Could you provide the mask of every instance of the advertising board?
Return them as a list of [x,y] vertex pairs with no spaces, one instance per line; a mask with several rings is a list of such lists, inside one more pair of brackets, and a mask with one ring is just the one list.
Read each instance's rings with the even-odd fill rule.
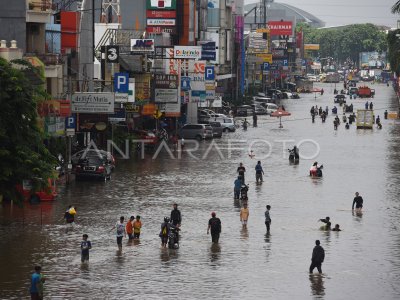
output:
[[114,100],[115,98],[114,93],[93,93],[90,92],[86,93],[76,93],[72,95],[71,104],[71,111],[74,113],[106,113],[111,114],[109,113],[114,113]]
[[176,9],[176,0],[147,0],[147,9],[169,10],[173,10]]
[[201,46],[174,46],[174,58],[177,59],[200,59],[201,57],[202,50]]
[[131,48],[130,51],[132,52],[141,53],[145,53],[154,52],[154,39],[131,39],[130,44]]
[[270,30],[270,34],[273,35],[292,35],[293,28],[292,27],[292,22],[290,21],[269,21],[268,23],[268,27]]
[[148,18],[147,21],[147,25],[150,26],[175,26],[176,24],[176,20],[174,19],[152,19]]

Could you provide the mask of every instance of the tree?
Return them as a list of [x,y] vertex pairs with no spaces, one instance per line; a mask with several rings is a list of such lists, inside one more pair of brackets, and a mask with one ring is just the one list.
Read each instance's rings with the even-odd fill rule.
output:
[[392,6],[391,11],[393,14],[400,13],[400,1],[398,1]]
[[36,78],[42,78],[42,74],[35,68],[27,62],[20,60],[14,62],[14,65],[1,58],[0,59],[0,163],[0,193],[3,197],[15,200],[22,200],[16,189],[16,185],[21,184],[24,179],[31,179],[36,190],[46,184],[48,178],[52,176],[56,160],[49,152],[43,143],[43,135],[37,124],[37,103],[46,99],[46,94],[41,86],[33,85],[26,75],[27,73],[34,74]]

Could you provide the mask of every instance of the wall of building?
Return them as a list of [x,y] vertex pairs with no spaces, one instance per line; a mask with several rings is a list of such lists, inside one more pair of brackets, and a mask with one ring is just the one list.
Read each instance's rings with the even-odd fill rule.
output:
[[16,40],[19,48],[21,48],[25,53],[26,49],[26,5],[25,1],[12,1],[0,0],[1,9],[0,10],[0,38],[8,41],[12,40]]

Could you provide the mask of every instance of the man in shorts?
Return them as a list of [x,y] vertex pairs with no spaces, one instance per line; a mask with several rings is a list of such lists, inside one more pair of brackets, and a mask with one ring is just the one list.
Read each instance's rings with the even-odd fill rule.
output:
[[247,224],[249,215],[249,210],[247,206],[247,203],[244,203],[243,206],[240,211],[240,220],[242,224],[243,228],[247,228]]
[[125,237],[126,237],[126,233],[124,221],[124,217],[122,216],[121,215],[120,219],[111,230],[111,231],[116,229],[117,244],[120,251],[122,250],[122,238]]
[[357,191],[355,194],[355,198],[353,199],[352,210],[352,211],[354,210],[354,206],[356,206],[356,211],[357,213],[361,213],[361,211],[363,207],[363,199],[359,194]]

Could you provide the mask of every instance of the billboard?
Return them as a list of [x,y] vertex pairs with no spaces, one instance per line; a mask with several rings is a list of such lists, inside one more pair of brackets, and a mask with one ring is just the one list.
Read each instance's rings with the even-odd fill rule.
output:
[[177,89],[178,87],[178,76],[176,75],[156,74],[155,75],[155,86],[156,88],[169,89]]
[[174,58],[187,59],[200,59],[201,57],[202,50],[201,46],[174,46]]
[[172,35],[178,34],[177,33],[176,27],[164,26],[163,27],[159,26],[147,26],[146,29],[147,33],[159,34],[164,33],[168,33]]
[[155,91],[155,103],[177,103],[178,101],[178,90],[176,89],[166,89],[156,88]]
[[143,53],[154,52],[154,39],[131,39],[130,43],[131,47],[130,51],[133,52],[139,53]]
[[320,45],[318,44],[304,44],[304,50],[318,50],[320,49]]
[[147,9],[157,9],[164,10],[162,9],[169,10],[175,10],[176,8],[176,0],[147,0]]
[[71,111],[74,113],[95,113],[93,114],[102,113],[114,113],[114,100],[115,98],[114,93],[93,93],[89,92],[87,93],[73,93],[71,101]]
[[293,28],[292,27],[292,22],[290,21],[269,21],[268,23],[268,27],[270,30],[270,34],[273,35],[292,35]]
[[387,61],[386,54],[385,52],[379,53],[375,51],[376,52],[361,52],[359,56],[360,66],[362,68],[385,68]]

